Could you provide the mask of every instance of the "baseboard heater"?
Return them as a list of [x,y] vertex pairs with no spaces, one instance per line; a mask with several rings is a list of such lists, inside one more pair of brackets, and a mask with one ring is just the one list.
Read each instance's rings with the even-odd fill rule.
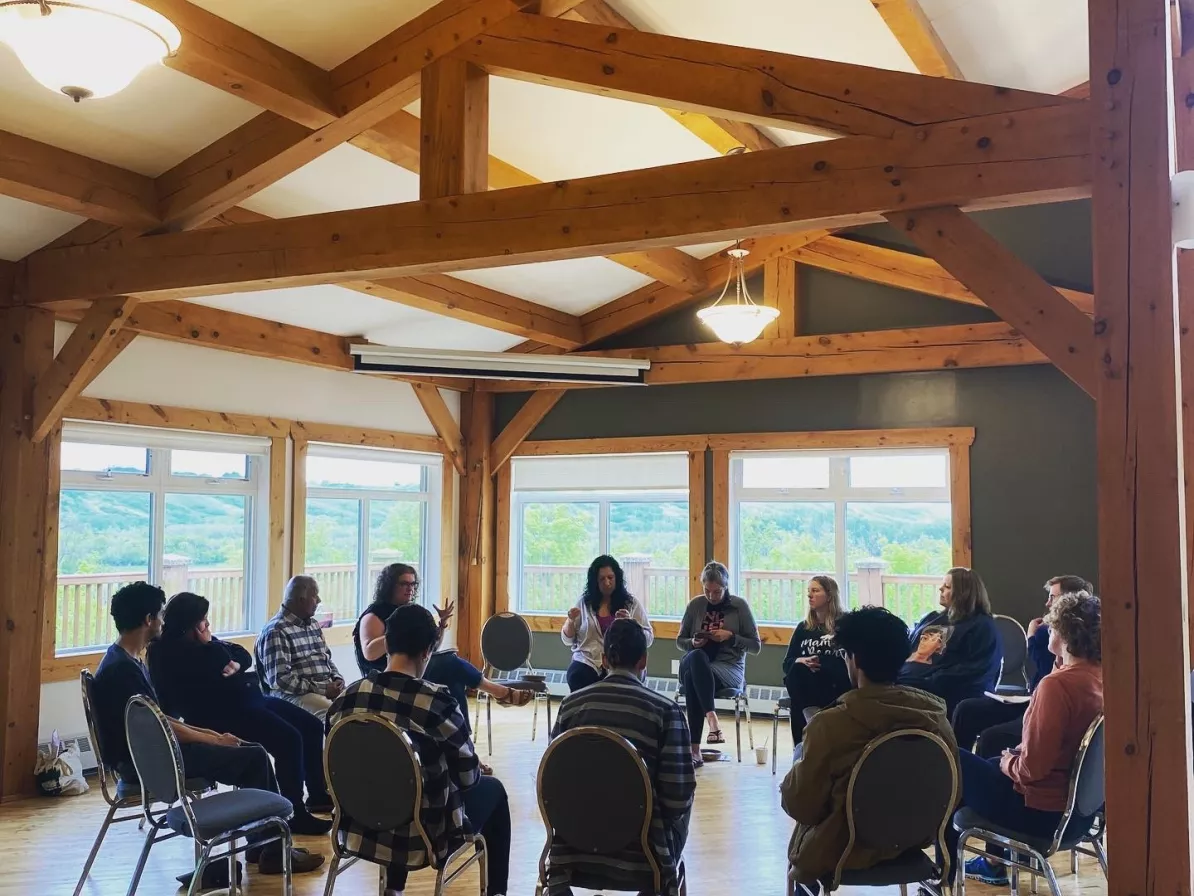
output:
[[[788,695],[786,689],[782,687],[759,685],[748,685],[747,690],[752,716],[770,716],[773,712],[777,700]],[[562,698],[569,693],[564,670],[534,669],[535,674],[543,676],[550,695]],[[646,683],[650,689],[674,699],[679,684],[677,679],[671,678],[648,676]],[[525,668],[509,673],[499,673],[495,679],[499,681],[517,679],[531,670]],[[718,709],[733,712],[733,702],[726,700],[716,700]]]
[[[98,769],[98,762],[92,744],[90,736],[85,734],[79,734],[61,738],[64,747],[74,746],[80,755],[84,774],[88,776],[95,774]],[[38,751],[48,753],[51,749],[50,742],[38,743]]]

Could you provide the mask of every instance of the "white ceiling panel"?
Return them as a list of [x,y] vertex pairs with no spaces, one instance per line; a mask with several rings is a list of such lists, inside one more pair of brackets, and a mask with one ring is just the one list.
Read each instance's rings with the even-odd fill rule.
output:
[[418,199],[419,189],[418,176],[396,165],[345,143],[244,201],[243,207],[271,217],[288,217],[406,202]]
[[546,181],[592,176],[715,157],[718,153],[654,106],[509,79],[492,78],[490,101],[490,153]]
[[1086,0],[930,0],[920,0],[922,7],[967,79],[989,84],[1054,93],[1067,89],[1088,79],[1088,28]]
[[410,348],[485,351],[505,351],[524,341],[523,337],[513,335],[425,312],[418,312],[426,317],[422,319],[413,319],[388,327],[375,329],[366,334],[370,341],[389,346]]
[[723,241],[684,247],[679,247],[684,252],[697,258],[704,259],[722,250],[734,245],[734,241]]
[[650,278],[601,257],[590,257],[459,272],[452,276],[572,314],[582,314],[651,282]]
[[243,100],[162,66],[153,66],[140,73],[130,86],[114,96],[75,103],[35,82],[6,45],[0,44],[0,128],[70,151],[155,177],[257,115],[261,110]]
[[436,0],[302,0],[196,0],[197,5],[250,31],[326,69],[331,69],[434,5]]
[[47,208],[4,196],[0,196],[0,260],[13,261],[20,259],[82,223],[85,219],[75,215]]

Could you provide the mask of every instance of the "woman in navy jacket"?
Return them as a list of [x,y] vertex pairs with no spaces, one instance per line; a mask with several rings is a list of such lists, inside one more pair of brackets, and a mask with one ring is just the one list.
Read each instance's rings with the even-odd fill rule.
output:
[[[900,674],[899,683],[932,692],[946,701],[948,714],[963,699],[982,696],[985,691],[995,691],[1003,658],[1001,641],[992,616],[990,602],[984,585],[978,574],[967,568],[957,567],[947,571],[939,590],[942,610],[929,613],[917,624],[912,633],[910,647],[912,654]],[[917,650],[922,632],[930,626],[946,626],[947,632],[942,650],[929,656]]]

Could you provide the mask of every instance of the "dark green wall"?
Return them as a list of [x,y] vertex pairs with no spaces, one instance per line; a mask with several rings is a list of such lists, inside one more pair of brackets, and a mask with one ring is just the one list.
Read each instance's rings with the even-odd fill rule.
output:
[[[1094,580],[1097,574],[1094,427],[1094,403],[1050,365],[905,374],[829,377],[569,391],[531,436],[538,439],[973,425],[977,431],[971,457],[973,563],[987,583],[996,610],[1026,620],[1040,613],[1045,578],[1061,573],[1077,573]],[[824,273],[801,269],[802,332],[819,333],[990,320],[988,311]],[[1089,211],[1085,203],[986,212],[978,221],[1054,283],[1086,290],[1090,286]],[[691,307],[618,339],[618,346],[709,341],[697,328]],[[770,647],[748,663],[748,678],[756,684],[779,683],[783,648]],[[536,666],[563,669],[569,655],[557,635],[536,635]],[[663,642],[652,649],[651,674],[668,675],[675,653]],[[498,399],[497,426],[504,426],[526,397],[505,394]],[[860,232],[869,241],[900,245],[900,234],[879,226]]]

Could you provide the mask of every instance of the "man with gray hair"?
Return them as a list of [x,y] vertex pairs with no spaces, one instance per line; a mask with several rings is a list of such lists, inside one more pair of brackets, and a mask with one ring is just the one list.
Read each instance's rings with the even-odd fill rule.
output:
[[283,604],[278,613],[267,622],[255,644],[256,664],[263,683],[273,694],[305,708],[320,719],[324,718],[334,699],[344,691],[345,682],[334,663],[321,626],[314,618],[320,602],[318,582],[312,577],[301,575],[292,578],[285,588]]

